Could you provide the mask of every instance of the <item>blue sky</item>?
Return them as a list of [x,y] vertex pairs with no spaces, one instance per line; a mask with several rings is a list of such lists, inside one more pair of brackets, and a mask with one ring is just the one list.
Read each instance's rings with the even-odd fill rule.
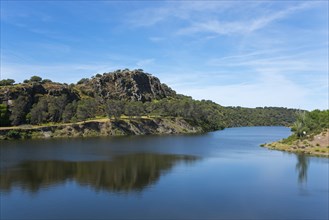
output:
[[133,69],[140,68],[154,75],[180,93],[189,95],[196,99],[209,99],[225,106],[243,106],[247,107],[266,106],[278,106],[308,109],[328,109],[328,1],[142,1],[1,1],[1,78],[14,78],[18,83],[34,75],[60,82],[76,82],[81,78],[125,68]]

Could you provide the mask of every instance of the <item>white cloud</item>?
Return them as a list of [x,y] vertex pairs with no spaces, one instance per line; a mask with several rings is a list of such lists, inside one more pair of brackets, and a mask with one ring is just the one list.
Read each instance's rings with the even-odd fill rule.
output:
[[189,26],[181,29],[177,31],[177,34],[182,35],[193,34],[201,32],[211,33],[215,33],[220,35],[243,34],[248,34],[263,28],[275,21],[282,19],[297,11],[309,8],[314,6],[314,3],[307,2],[294,6],[293,6],[283,10],[274,12],[260,17],[247,20],[228,21],[224,21],[220,19],[208,19],[205,21],[200,21],[194,22]]
[[170,1],[168,2],[156,2],[155,6],[136,11],[134,13],[130,13],[126,16],[127,18],[126,22],[131,25],[135,27],[147,27],[155,25],[161,22],[167,21],[171,19],[175,19],[189,20],[194,18],[197,14],[204,13],[210,14],[211,13],[218,13],[229,9],[234,7],[239,2],[227,1],[204,1],[200,2],[196,1],[190,1],[186,2],[182,1],[180,2]]

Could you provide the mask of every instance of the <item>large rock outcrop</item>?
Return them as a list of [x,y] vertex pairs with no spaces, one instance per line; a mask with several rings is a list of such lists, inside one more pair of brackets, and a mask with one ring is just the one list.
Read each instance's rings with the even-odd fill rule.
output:
[[145,73],[141,70],[135,70],[131,71],[127,70],[118,70],[110,73],[105,73],[102,75],[99,74],[89,80],[85,80],[83,83],[77,85],[77,88],[85,94],[90,96],[99,97],[104,100],[113,99],[119,100],[140,101],[150,101],[154,99],[160,99],[168,97],[174,97],[177,93],[166,85],[161,83],[159,79],[147,73]]
[[176,96],[176,92],[166,85],[161,83],[159,79],[141,70],[131,70],[133,71],[127,70],[119,70],[109,73],[99,74],[89,79],[84,79],[76,84],[70,84],[72,85],[50,82],[45,83],[39,82],[31,82],[5,86],[0,86],[0,104],[5,104],[11,106],[19,96],[24,96],[28,98],[28,106],[31,106],[39,101],[40,98],[44,96],[60,96],[65,95],[68,102],[77,101],[85,97],[95,98],[101,103],[109,99],[133,101],[151,101],[155,99],[159,99]]

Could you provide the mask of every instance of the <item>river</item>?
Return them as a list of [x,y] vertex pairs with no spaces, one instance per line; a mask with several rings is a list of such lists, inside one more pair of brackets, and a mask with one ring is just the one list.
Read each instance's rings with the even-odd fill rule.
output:
[[328,185],[329,159],[312,157],[270,150],[260,147],[260,144],[281,139],[290,135],[290,129],[283,127],[242,127],[196,135],[152,136],[140,136],[92,138],[55,139],[41,140],[1,141],[0,185],[1,219],[328,219],[328,199],[329,189]]

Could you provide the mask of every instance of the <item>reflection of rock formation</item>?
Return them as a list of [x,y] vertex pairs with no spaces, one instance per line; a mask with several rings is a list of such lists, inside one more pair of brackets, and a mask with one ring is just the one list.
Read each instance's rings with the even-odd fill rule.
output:
[[308,157],[307,157],[303,154],[298,154],[297,156],[297,160],[296,169],[298,173],[298,182],[301,183],[306,182],[307,180],[307,176],[308,166],[309,162]]
[[161,155],[154,154],[138,154],[134,155],[128,155],[117,157],[112,161],[80,161],[76,162],[64,161],[30,161],[24,162],[14,167],[1,171],[0,176],[0,191],[9,191],[14,185],[30,191],[37,191],[42,187],[46,187],[53,184],[63,183],[64,181],[72,179],[82,185],[87,185],[91,186],[97,190],[122,191],[140,191],[149,185],[155,183],[163,172],[172,168],[178,161],[193,162],[198,158],[191,156]]

